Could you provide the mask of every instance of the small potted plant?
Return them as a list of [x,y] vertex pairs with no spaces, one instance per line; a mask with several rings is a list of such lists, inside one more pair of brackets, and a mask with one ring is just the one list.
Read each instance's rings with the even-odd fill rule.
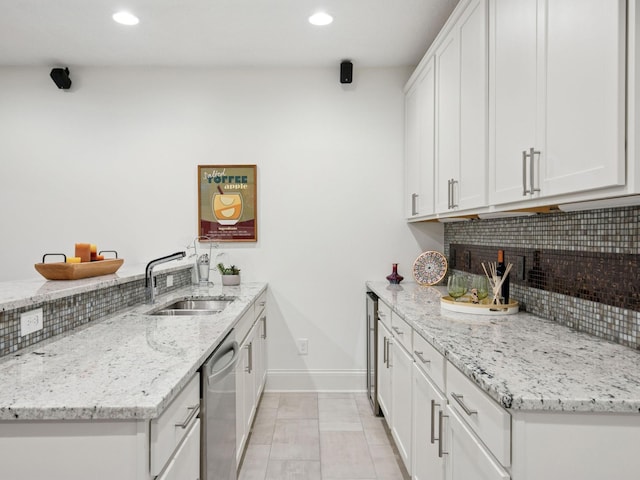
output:
[[226,286],[240,285],[240,269],[233,265],[227,267],[222,263],[218,263],[217,267],[222,277],[222,284]]

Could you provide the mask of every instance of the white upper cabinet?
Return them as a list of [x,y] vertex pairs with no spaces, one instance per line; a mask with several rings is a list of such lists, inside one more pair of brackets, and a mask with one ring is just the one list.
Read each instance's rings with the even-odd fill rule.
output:
[[489,154],[490,158],[489,199],[492,205],[624,185],[625,181],[625,76],[626,2],[622,0],[490,0],[490,129]]
[[433,177],[434,173],[434,123],[435,119],[434,90],[434,62],[431,58],[424,66],[415,81],[407,91],[405,98],[405,175],[406,181],[405,198],[407,203],[406,216],[410,218],[434,213]]
[[435,188],[437,213],[445,213],[453,211],[486,206],[487,138],[487,98],[488,94],[487,77],[487,9],[486,0],[472,0],[465,8],[435,51],[436,90],[436,159],[436,181]]

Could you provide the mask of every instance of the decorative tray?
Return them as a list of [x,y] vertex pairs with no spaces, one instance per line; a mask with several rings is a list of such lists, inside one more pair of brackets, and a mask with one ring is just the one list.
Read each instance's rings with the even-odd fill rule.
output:
[[482,303],[475,304],[470,301],[469,297],[462,297],[457,302],[451,296],[443,296],[441,299],[441,308],[455,312],[475,314],[476,315],[506,315],[518,313],[519,309],[519,303],[512,298],[508,304],[497,305],[492,303]]
[[125,260],[116,258],[82,263],[68,263],[62,262],[38,263],[34,265],[35,269],[44,277],[49,280],[73,280],[98,276],[112,274],[116,272]]

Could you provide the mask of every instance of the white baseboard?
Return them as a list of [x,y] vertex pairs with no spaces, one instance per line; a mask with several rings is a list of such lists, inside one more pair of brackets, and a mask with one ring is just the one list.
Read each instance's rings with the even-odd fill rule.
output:
[[366,392],[366,370],[274,370],[270,369],[267,373],[267,379],[265,391],[278,392],[297,391],[320,392]]

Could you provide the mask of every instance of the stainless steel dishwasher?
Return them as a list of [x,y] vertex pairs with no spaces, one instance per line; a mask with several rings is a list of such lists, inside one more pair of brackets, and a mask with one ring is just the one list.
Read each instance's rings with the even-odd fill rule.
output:
[[236,461],[236,391],[235,368],[239,358],[239,349],[232,330],[225,338],[204,364],[201,371],[201,388],[202,402],[200,415],[201,419],[201,480],[237,480]]

